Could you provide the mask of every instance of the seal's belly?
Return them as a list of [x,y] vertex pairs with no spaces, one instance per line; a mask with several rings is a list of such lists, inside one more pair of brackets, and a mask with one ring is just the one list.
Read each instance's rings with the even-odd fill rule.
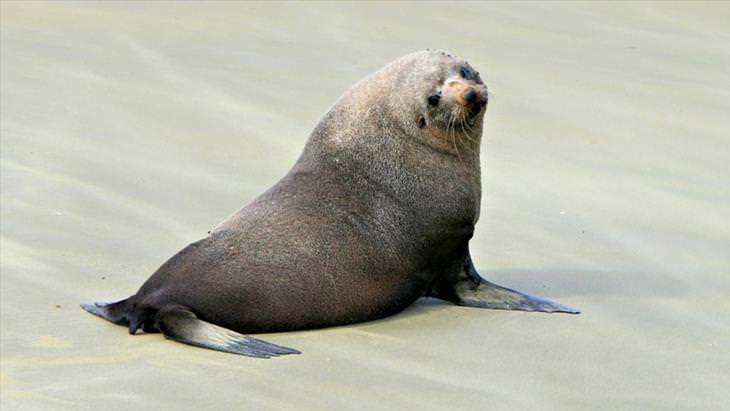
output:
[[259,283],[254,293],[242,291],[236,301],[231,300],[229,292],[224,295],[211,295],[205,301],[197,302],[189,301],[191,310],[208,321],[242,332],[271,332],[324,327],[342,325],[378,319],[402,311],[422,295],[426,286],[412,279],[377,276],[360,277],[360,281],[350,277],[340,278],[325,276],[317,279],[310,277],[296,284],[284,285],[277,282],[275,286],[264,288]]

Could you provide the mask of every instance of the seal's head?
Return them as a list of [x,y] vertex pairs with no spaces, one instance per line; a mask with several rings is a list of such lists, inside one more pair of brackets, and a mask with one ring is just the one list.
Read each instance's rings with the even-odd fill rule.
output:
[[401,57],[360,82],[347,92],[323,119],[315,133],[325,134],[338,143],[349,141],[377,145],[374,140],[400,138],[406,138],[430,146],[438,151],[459,156],[477,153],[482,131],[482,123],[488,100],[487,88],[477,71],[464,60],[442,50],[426,50]]
[[411,56],[420,58],[416,60],[428,65],[423,69],[422,87],[412,87],[415,92],[412,97],[418,102],[414,120],[416,126],[430,143],[440,146],[444,143],[451,144],[454,150],[458,150],[458,146],[462,144],[470,147],[479,142],[482,129],[482,123],[488,100],[487,88],[477,71],[465,61],[457,58],[444,51],[428,51]]

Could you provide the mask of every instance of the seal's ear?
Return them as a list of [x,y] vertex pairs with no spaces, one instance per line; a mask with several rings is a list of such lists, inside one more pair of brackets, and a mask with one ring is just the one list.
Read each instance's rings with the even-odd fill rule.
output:
[[417,121],[417,125],[420,130],[426,126],[426,121],[423,115],[419,115]]

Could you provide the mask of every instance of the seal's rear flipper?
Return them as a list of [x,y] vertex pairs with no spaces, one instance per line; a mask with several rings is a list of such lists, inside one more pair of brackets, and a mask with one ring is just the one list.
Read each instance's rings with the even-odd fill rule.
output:
[[460,283],[455,288],[458,299],[457,304],[465,306],[496,309],[529,311],[550,312],[559,312],[575,314],[579,314],[580,310],[539,297],[528,295],[521,292],[497,285],[480,278],[479,284]]
[[88,304],[81,304],[81,308],[90,313],[105,319],[119,325],[129,325],[129,320],[128,316],[131,296],[130,298],[113,303],[99,302]]
[[277,345],[261,340],[246,336],[231,330],[200,320],[196,315],[182,306],[162,308],[157,315],[160,329],[166,337],[187,344],[220,351],[259,358],[267,358],[291,354],[301,354],[298,350]]

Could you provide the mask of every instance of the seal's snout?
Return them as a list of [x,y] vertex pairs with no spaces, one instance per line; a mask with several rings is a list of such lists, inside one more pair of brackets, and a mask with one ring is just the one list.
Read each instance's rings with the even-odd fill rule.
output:
[[471,111],[476,108],[481,108],[486,102],[486,97],[473,85],[459,81],[451,83],[452,91],[453,89],[457,101],[462,107]]
[[486,93],[471,86],[469,86],[462,91],[461,98],[463,105],[469,108],[480,107],[484,106],[487,102],[487,98]]
[[478,97],[477,93],[473,88],[469,87],[463,94],[463,98],[467,104],[471,104],[475,102]]
[[486,98],[486,93],[483,93],[472,85],[465,85],[457,94],[457,100],[462,107],[466,110],[469,118],[472,118],[479,114],[484,106],[486,106],[487,99]]

